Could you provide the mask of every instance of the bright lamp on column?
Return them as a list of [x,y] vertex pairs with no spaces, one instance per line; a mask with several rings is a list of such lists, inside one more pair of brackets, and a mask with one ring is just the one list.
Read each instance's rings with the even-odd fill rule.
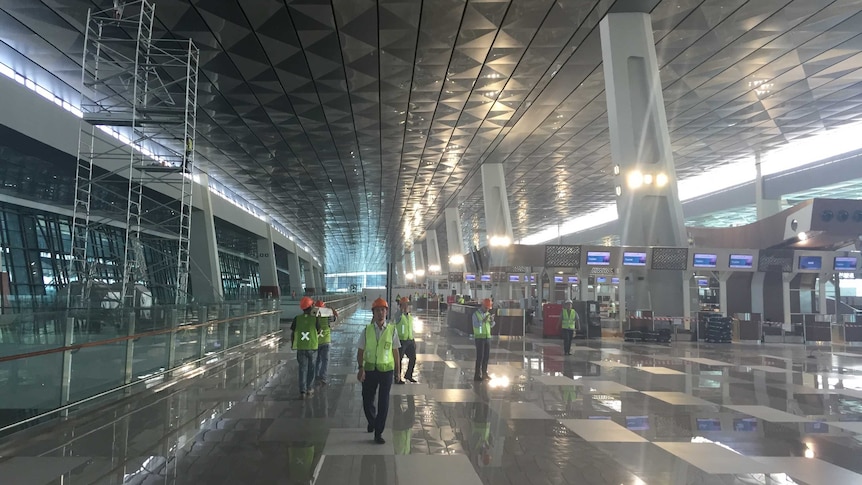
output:
[[465,261],[464,256],[459,254],[454,254],[456,255],[451,255],[449,258],[449,263],[453,265],[463,265]]

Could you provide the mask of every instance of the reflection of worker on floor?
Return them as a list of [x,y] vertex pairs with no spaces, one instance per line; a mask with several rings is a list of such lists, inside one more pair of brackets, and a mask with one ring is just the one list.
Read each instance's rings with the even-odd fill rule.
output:
[[570,411],[574,408],[574,404],[578,397],[578,392],[575,386],[561,386],[562,401],[566,409]]
[[486,402],[474,403],[471,418],[471,432],[469,442],[470,450],[472,458],[477,465],[483,467],[490,466],[492,461],[492,442],[490,420],[490,408]]
[[362,457],[360,471],[359,484],[387,485],[388,481],[388,474],[387,474],[385,457],[380,455],[366,455]]
[[398,396],[394,397],[393,403],[394,407],[393,434],[395,454],[406,455],[410,454],[412,434],[415,417],[415,405],[414,396],[408,395]]
[[289,483],[306,485],[313,483],[314,473],[314,445],[306,443],[302,443],[288,447],[288,473]]

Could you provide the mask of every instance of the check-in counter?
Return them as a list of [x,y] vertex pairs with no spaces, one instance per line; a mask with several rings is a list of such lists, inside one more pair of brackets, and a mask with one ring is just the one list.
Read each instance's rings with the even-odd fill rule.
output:
[[862,342],[862,324],[853,322],[855,323],[846,323],[843,325],[844,335],[844,343],[857,343]]
[[810,322],[805,322],[805,342],[832,342],[832,326],[830,322],[826,321],[814,321]]
[[761,313],[739,313],[735,315],[734,322],[733,336],[735,341],[760,341],[763,337],[763,332],[761,322]]
[[439,300],[434,298],[420,297],[414,306],[416,309],[431,310],[437,311],[439,306]]
[[[520,308],[501,308],[496,310],[495,325],[491,330],[491,335],[510,336],[524,336],[524,310]],[[447,315],[447,324],[451,327],[472,335],[473,332],[472,321],[473,314],[479,309],[479,305],[463,305],[455,303],[450,306]]]

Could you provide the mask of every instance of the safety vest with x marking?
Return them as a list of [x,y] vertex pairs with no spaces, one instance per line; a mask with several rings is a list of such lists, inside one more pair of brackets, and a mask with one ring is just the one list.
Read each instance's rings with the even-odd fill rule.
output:
[[294,332],[293,345],[293,349],[298,350],[318,350],[318,335],[316,327],[317,317],[311,315],[303,314],[296,317],[296,326]]

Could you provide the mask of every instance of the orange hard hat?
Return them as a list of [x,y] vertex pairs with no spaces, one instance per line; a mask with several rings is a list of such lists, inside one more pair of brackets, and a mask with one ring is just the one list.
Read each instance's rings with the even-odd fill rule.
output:
[[315,306],[321,308],[325,306],[325,302],[321,301],[323,300],[318,300],[315,302]]
[[372,309],[380,307],[387,308],[388,310],[389,306],[386,300],[381,297],[380,297],[373,301],[372,305]]
[[312,306],[314,303],[313,299],[309,297],[305,296],[300,301],[299,305],[302,310],[305,310]]
[[410,303],[410,301],[408,297],[403,297],[400,299],[400,303],[404,304],[405,303]]
[[488,309],[492,308],[492,306],[493,304],[491,299],[487,298],[483,300],[483,307],[487,308]]

